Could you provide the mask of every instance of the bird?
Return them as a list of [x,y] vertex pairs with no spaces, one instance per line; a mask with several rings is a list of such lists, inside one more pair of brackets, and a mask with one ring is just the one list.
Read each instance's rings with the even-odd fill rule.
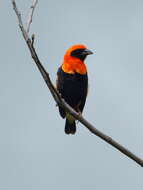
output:
[[[63,62],[62,63],[58,69],[57,74],[56,87],[61,96],[74,110],[80,114],[82,114],[85,105],[88,89],[88,79],[87,68],[84,61],[88,55],[92,54],[94,53],[85,46],[85,45],[81,44],[78,44],[71,46],[66,52],[63,58]],[[59,112],[61,117],[66,119],[65,126],[65,133],[68,134],[75,134],[76,132],[76,119],[62,108],[63,107],[59,106]]]

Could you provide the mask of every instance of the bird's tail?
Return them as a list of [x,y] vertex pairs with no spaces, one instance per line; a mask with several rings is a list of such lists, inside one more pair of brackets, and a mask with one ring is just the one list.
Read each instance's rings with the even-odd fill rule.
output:
[[65,133],[68,134],[75,134],[76,130],[76,125],[75,120],[69,121],[71,120],[66,119],[65,128]]

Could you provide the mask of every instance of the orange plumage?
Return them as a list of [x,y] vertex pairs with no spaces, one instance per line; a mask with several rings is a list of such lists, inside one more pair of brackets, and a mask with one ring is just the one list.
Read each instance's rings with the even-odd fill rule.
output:
[[76,57],[71,56],[71,52],[78,49],[86,49],[86,46],[82,45],[75,45],[73,46],[67,50],[64,56],[64,58],[62,66],[63,71],[70,74],[78,73],[81,74],[86,74],[87,71],[86,66],[83,61]]

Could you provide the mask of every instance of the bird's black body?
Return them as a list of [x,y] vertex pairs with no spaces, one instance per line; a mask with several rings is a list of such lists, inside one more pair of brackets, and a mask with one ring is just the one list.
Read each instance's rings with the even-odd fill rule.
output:
[[[66,102],[74,109],[78,112],[81,113],[82,113],[85,103],[87,94],[88,84],[88,78],[87,73],[85,74],[74,73],[74,74],[65,73],[62,69],[61,66],[58,70],[57,75],[57,89]],[[75,122],[76,121],[72,122],[72,127],[70,128],[65,128],[65,132],[68,134],[70,133],[74,134],[76,130]],[[62,118],[66,118],[66,114],[63,108],[59,107],[59,111]],[[67,119],[66,121],[67,125],[65,126],[69,126],[67,122],[69,121]]]

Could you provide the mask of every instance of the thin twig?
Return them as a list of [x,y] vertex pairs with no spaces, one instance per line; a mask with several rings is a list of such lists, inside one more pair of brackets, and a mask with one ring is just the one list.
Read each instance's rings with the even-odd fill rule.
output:
[[27,42],[29,38],[28,34],[24,28],[21,16],[21,14],[17,7],[15,0],[11,0],[12,2],[13,8],[17,16],[19,24],[19,26],[22,32],[24,38],[26,42]]
[[33,0],[32,6],[30,8],[27,22],[27,28],[26,26],[27,29],[26,30],[28,34],[30,30],[30,26],[32,22],[34,11],[36,6],[38,2],[38,0]]
[[[79,121],[88,129],[94,134],[102,139],[117,149],[125,155],[133,160],[141,166],[143,167],[143,160],[137,156],[120,144],[114,140],[110,137],[106,135],[97,129],[84,118],[80,115],[71,107],[63,100],[58,92],[52,83],[48,73],[43,66],[40,61],[34,47],[34,36],[32,37],[32,41],[29,37],[28,34],[25,29],[22,22],[21,15],[18,9],[14,0],[12,0],[13,7],[18,18],[19,26],[22,32],[24,38],[27,44],[30,51],[32,57],[42,76],[54,99],[56,101],[57,105],[59,105],[62,107]],[[34,13],[34,10],[33,11]]]

